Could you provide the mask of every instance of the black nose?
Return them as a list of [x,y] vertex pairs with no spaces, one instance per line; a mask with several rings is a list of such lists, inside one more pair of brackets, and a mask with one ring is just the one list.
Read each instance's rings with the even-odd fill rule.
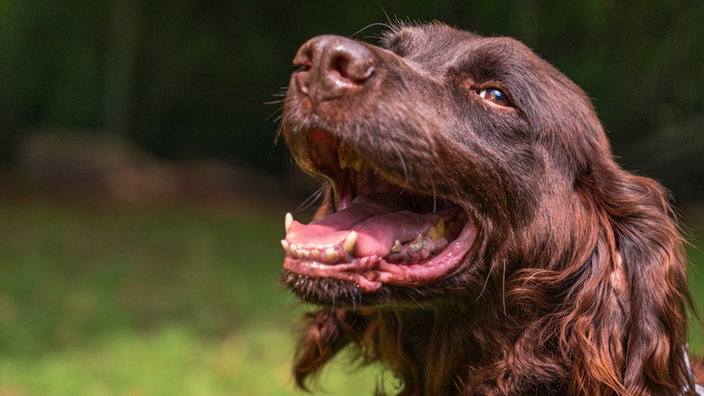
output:
[[371,51],[361,43],[344,37],[328,35],[313,38],[301,46],[292,62],[301,69],[294,75],[298,89],[315,101],[322,101],[339,97],[363,89],[364,83],[371,78],[375,70],[375,59]]

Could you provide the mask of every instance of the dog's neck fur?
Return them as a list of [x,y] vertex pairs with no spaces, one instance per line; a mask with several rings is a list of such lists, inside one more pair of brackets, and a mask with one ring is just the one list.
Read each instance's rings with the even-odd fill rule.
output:
[[[496,305],[482,302],[467,306],[433,306],[427,309],[378,310],[377,315],[378,333],[373,347],[378,359],[387,365],[403,381],[405,390],[401,395],[413,395],[410,390],[417,391],[422,390],[422,394],[464,395],[469,394],[502,394],[507,391],[530,394],[565,394],[568,384],[564,382],[570,368],[567,361],[563,366],[555,366],[555,356],[559,353],[551,350],[557,343],[553,340],[531,341],[533,345],[525,345],[521,342],[522,334],[516,332],[516,321],[525,321],[526,319],[500,312],[489,312],[482,308]],[[523,362],[518,359],[525,351],[516,348],[532,347],[537,362],[544,362],[547,366],[539,367],[533,362]],[[550,359],[540,359],[540,354],[550,354]],[[362,346],[369,351],[371,346]],[[451,383],[447,378],[455,378]]]

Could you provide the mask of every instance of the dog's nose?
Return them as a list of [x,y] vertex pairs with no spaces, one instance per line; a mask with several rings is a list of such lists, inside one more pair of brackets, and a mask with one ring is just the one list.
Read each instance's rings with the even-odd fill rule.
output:
[[294,75],[298,89],[315,101],[322,101],[339,97],[363,89],[364,84],[372,77],[375,71],[375,59],[372,52],[362,43],[343,37],[331,35],[325,35],[313,38],[301,46],[296,55],[293,62],[300,69]]

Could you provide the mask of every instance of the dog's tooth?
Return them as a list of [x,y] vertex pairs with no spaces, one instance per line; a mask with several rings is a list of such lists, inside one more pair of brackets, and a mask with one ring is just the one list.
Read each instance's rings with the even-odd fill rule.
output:
[[355,171],[359,172],[363,169],[365,164],[365,160],[362,158],[357,156],[351,166],[355,169]]
[[341,170],[343,170],[351,167],[358,172],[362,170],[365,167],[366,163],[364,159],[358,155],[356,151],[347,148],[343,145],[340,145],[337,152],[339,165]]
[[328,262],[334,262],[339,257],[338,253],[334,248],[330,247],[325,250],[325,257]]
[[437,232],[436,225],[434,225],[430,227],[427,232],[426,235],[433,240],[437,240],[438,238]]
[[290,244],[284,239],[281,240],[281,245],[285,252],[289,252],[290,246]]
[[350,153],[344,146],[340,146],[338,150],[338,158],[340,169],[342,169],[343,170],[347,168],[350,161]]
[[289,232],[288,231],[293,223],[294,220],[292,214],[289,212],[287,212],[285,216],[285,232]]
[[391,253],[395,253],[396,254],[401,252],[402,250],[402,245],[400,241],[401,240],[396,239],[393,244],[391,248]]
[[445,223],[443,219],[440,219],[437,223],[437,224],[430,228],[427,234],[432,240],[437,241],[441,239],[445,236]]
[[310,257],[314,258],[315,259],[321,259],[320,254],[320,250],[316,248],[315,248],[310,251]]
[[440,219],[436,225],[437,232],[440,237],[443,237],[445,234],[445,223],[444,219]]
[[309,259],[309,251],[306,249],[300,248],[296,250],[298,257],[307,259],[308,257]]
[[349,255],[353,255],[356,245],[358,238],[358,233],[355,231],[351,231],[346,238],[343,245],[344,249]]
[[417,252],[421,250],[422,249],[424,244],[423,241],[423,236],[419,234],[410,244],[410,247],[413,252]]

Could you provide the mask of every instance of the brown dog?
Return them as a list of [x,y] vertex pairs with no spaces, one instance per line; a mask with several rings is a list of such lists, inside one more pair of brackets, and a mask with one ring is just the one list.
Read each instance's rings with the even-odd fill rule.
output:
[[299,167],[327,180],[327,199],[313,222],[305,226],[287,215],[283,280],[300,298],[321,307],[309,315],[296,355],[295,376],[300,386],[346,345],[357,351],[361,363],[381,361],[402,381],[402,395],[609,395],[657,395],[694,394],[695,388],[686,350],[688,290],[682,239],[665,192],[655,181],[626,172],[615,163],[603,129],[588,98],[574,83],[515,39],[497,37],[487,38],[438,24],[395,27],[382,38],[380,47],[337,36],[319,36],[305,43],[296,54],[282,121],[283,135]]

